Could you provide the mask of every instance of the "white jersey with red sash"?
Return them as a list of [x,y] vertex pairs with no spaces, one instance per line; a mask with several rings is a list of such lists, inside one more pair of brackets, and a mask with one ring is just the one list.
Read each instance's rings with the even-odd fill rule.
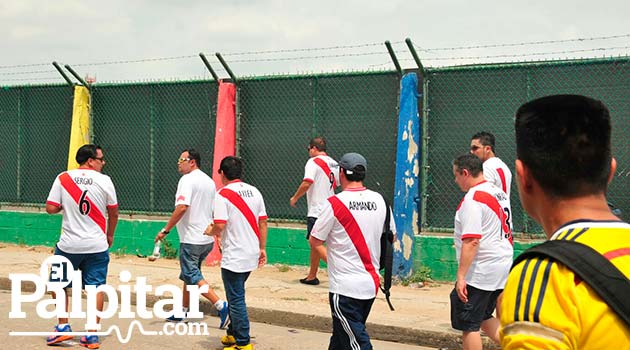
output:
[[494,291],[504,288],[513,258],[513,251],[511,221],[510,202],[505,192],[487,181],[483,182],[469,189],[456,211],[454,226],[454,241],[457,259],[459,262],[461,255],[462,240],[468,238],[476,238],[480,240],[477,253],[465,277],[468,284],[476,288],[488,291]]
[[62,251],[75,254],[82,253],[98,253],[108,250],[108,245],[106,235],[107,220],[106,216],[107,208],[118,206],[115,189],[110,177],[99,172],[89,169],[74,169],[58,175],[53,184],[46,203],[61,207],[63,211],[62,234],[57,245]]
[[[380,252],[380,241],[386,216],[386,205],[382,196],[378,193],[362,187],[349,189],[329,198],[325,203],[311,234],[315,238],[326,242],[327,252],[330,292],[357,299],[368,300],[376,296],[380,282],[378,273]],[[395,233],[394,220],[390,220],[390,228]]]
[[306,194],[307,195],[308,217],[318,217],[325,200],[334,194],[334,190],[337,186],[339,182],[339,164],[333,159],[326,155],[319,155],[309,159],[305,166],[305,172],[303,180],[312,183]]
[[511,184],[512,178],[512,174],[510,170],[507,166],[502,160],[497,157],[493,157],[486,160],[483,164],[483,168],[484,178],[489,182],[501,189],[510,197]]
[[258,221],[267,218],[263,197],[255,187],[237,180],[229,183],[218,191],[215,199],[214,216],[214,223],[226,225],[221,238],[223,250],[222,254],[221,267],[236,273],[254,271],[257,267],[260,253]]

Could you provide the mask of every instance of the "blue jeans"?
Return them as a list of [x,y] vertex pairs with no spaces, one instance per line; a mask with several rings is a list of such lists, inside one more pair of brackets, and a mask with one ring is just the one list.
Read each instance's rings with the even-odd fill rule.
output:
[[229,313],[231,322],[228,327],[227,334],[234,336],[237,345],[244,346],[250,343],[250,324],[247,311],[245,299],[245,283],[251,272],[238,273],[222,268],[221,273],[225,291],[229,306]]
[[179,278],[187,285],[196,285],[199,281],[204,280],[204,278],[201,272],[201,266],[203,262],[212,250],[214,243],[199,245],[185,243],[181,243],[180,246],[179,258],[181,270]]
[[54,254],[66,257],[72,264],[75,270],[81,270],[82,274],[82,289],[87,285],[91,285],[98,286],[106,284],[108,270],[108,266],[110,259],[109,254],[109,250],[97,253],[68,253],[63,251],[56,246]]

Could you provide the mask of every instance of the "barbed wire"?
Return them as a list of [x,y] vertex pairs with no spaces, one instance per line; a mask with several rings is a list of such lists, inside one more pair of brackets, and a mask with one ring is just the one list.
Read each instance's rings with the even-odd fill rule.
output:
[[566,39],[556,40],[538,41],[522,42],[518,43],[496,44],[481,45],[467,46],[453,47],[431,48],[423,48],[415,44],[413,45],[418,49],[424,51],[448,51],[470,49],[492,48],[507,47],[522,46],[531,45],[554,44],[558,43],[581,42],[600,40],[606,40],[622,38],[630,38],[630,34],[623,34],[621,35],[608,36],[596,37],[582,38]]
[[[314,51],[336,50],[343,49],[349,49],[362,48],[367,47],[380,46],[384,45],[384,42],[380,42],[376,43],[369,43],[353,45],[337,46],[310,48],[285,49],[277,50],[254,51],[236,52],[232,52],[222,53],[223,56],[250,55],[277,53],[309,52]],[[403,43],[403,41],[392,42],[392,45]]]
[[0,79],[0,83],[6,81],[18,81],[37,80],[58,80],[63,83],[63,79],[59,76],[56,77],[42,77],[22,78],[16,78],[4,79]]
[[13,72],[0,72],[0,75],[16,75],[31,74],[35,74],[48,73],[55,72],[55,70],[39,70],[37,71],[31,71]]
[[311,59],[331,58],[348,57],[366,56],[381,55],[387,55],[387,52],[366,52],[364,53],[344,54],[328,55],[306,56],[283,57],[269,58],[245,59],[229,61],[229,63],[257,62],[282,61],[302,60]]
[[[498,58],[508,58],[529,57],[536,56],[557,55],[575,53],[584,52],[603,51],[625,49],[630,49],[630,46],[620,46],[616,47],[595,48],[589,49],[570,50],[547,52],[525,53],[515,54],[503,54],[495,55],[475,56],[443,57],[431,57],[421,58],[421,61],[460,60],[476,60]],[[392,61],[369,65],[369,67],[377,67],[392,64]],[[397,59],[402,62],[413,61],[412,59]]]

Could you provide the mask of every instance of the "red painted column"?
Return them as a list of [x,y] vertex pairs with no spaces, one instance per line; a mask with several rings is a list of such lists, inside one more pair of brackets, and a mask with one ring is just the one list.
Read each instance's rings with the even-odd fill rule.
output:
[[[211,176],[214,180],[217,190],[223,186],[218,171],[222,159],[227,156],[234,156],[236,148],[236,84],[219,81],[219,87],[217,109],[216,125],[213,156],[213,172]],[[213,249],[206,259],[206,265],[214,266],[220,262],[222,256],[216,243]]]

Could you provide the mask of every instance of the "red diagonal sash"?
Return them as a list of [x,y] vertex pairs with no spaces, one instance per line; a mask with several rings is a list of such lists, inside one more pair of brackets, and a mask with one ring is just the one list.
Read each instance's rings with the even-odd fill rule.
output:
[[219,194],[225,198],[230,202],[242,213],[253,230],[259,241],[260,239],[260,233],[256,217],[250,208],[247,204],[239,194],[232,190],[227,188],[224,188],[219,191]]
[[500,180],[502,185],[502,189],[507,195],[507,189],[506,178],[503,169],[499,168],[496,169],[496,170],[500,178]]
[[[80,201],[83,194],[83,192],[80,188],[72,179],[68,173],[65,172],[60,175],[60,182],[62,186],[72,198],[77,205],[81,205]],[[102,212],[98,208],[92,200],[86,194],[84,198],[90,205],[90,209],[87,214],[102,230],[106,234],[106,219]]]
[[337,187],[336,183],[336,179],[330,168],[326,162],[320,158],[315,158],[314,161],[324,172],[329,179],[330,183],[331,183],[331,187],[333,190]]
[[332,196],[328,200],[331,204],[333,211],[335,217],[344,228],[353,243],[366,270],[371,276],[374,282],[376,292],[378,293],[380,282],[379,276],[372,263],[371,255],[363,234],[358,224],[350,211],[336,196]]

